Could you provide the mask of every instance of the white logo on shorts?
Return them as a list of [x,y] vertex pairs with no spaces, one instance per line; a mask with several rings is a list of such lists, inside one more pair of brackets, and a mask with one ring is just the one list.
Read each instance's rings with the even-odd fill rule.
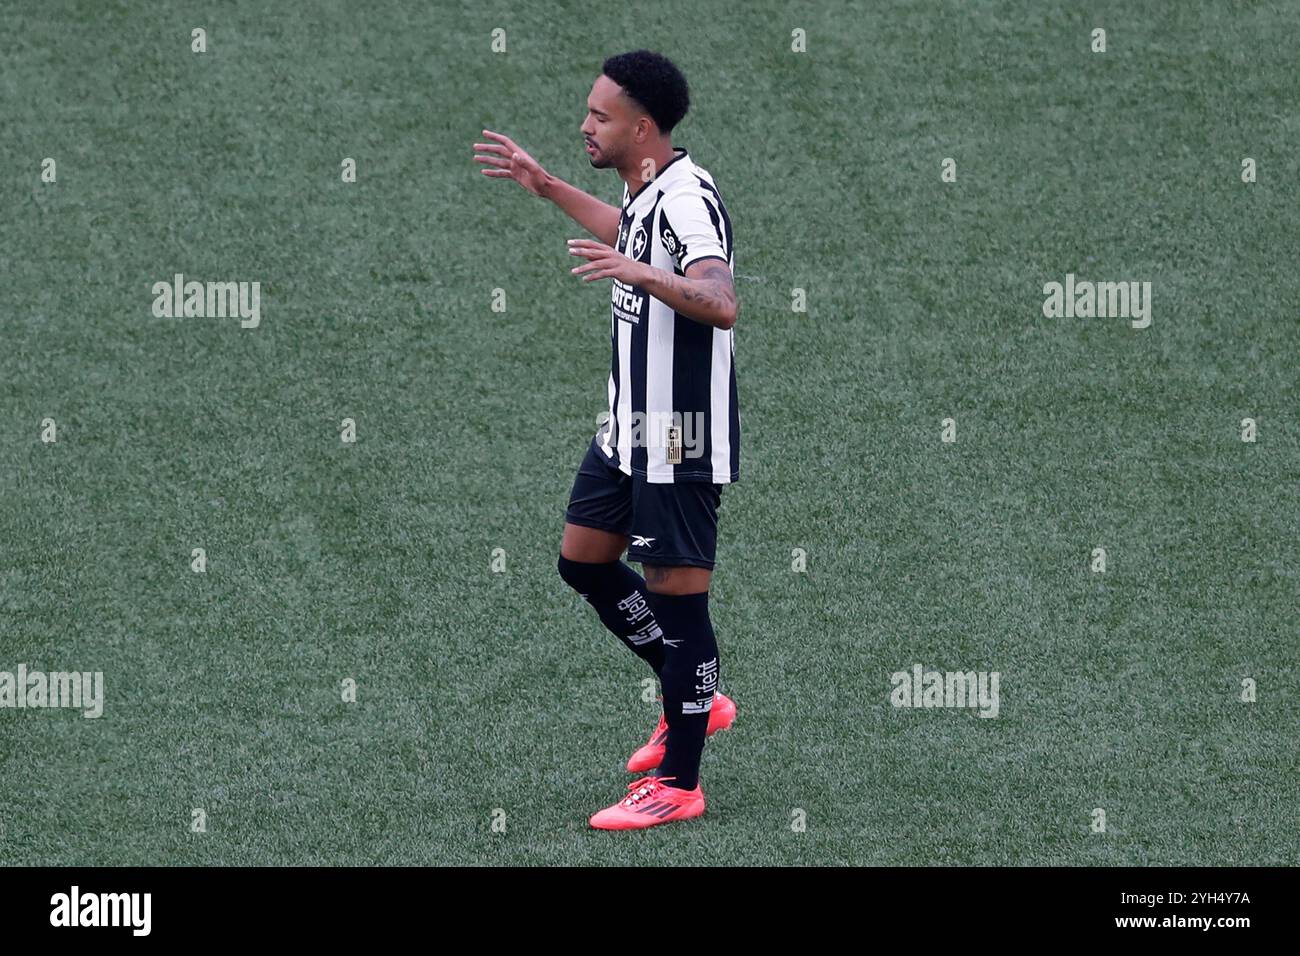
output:
[[632,540],[632,547],[643,547],[648,548],[652,547],[652,542],[658,539],[651,537],[648,538],[643,536],[634,534]]

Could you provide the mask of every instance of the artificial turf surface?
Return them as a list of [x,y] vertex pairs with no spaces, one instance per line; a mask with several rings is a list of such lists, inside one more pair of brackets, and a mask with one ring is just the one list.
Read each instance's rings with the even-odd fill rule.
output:
[[[1297,754],[1300,469],[1297,377],[1297,2],[1047,5],[1039,2],[657,5],[167,3],[5,4],[0,25],[0,667],[104,672],[104,716],[0,708],[0,864],[1264,864],[1300,859]],[[629,835],[588,831],[585,817],[622,793],[624,761],[658,714],[644,670],[554,573],[565,497],[605,399],[610,317],[605,292],[572,278],[563,241],[583,231],[518,186],[479,177],[470,146],[486,127],[509,134],[556,174],[613,203],[622,192],[614,172],[589,169],[577,130],[603,57],[641,46],[671,55],[691,81],[694,108],[673,138],[716,177],[735,227],[743,480],[724,491],[712,612],[738,725],[708,743],[701,777],[711,805],[704,819]],[[999,717],[890,706],[890,674],[916,665],[1001,674]],[[151,286],[178,273],[202,281],[261,281],[261,323],[153,316]],[[1043,317],[1043,283],[1079,279],[1152,282],[1152,321]],[[207,29],[207,53],[190,51],[192,28]],[[1241,182],[1242,158],[1257,160],[1258,182]],[[207,572],[190,571],[192,548],[207,550]],[[57,183],[40,181],[43,158],[57,160]],[[790,52],[793,29],[807,30],[807,53]],[[357,421],[356,444],[339,440],[343,418]],[[1106,28],[1107,52],[1090,51],[1093,28]],[[341,181],[342,158],[357,160],[357,182]]]

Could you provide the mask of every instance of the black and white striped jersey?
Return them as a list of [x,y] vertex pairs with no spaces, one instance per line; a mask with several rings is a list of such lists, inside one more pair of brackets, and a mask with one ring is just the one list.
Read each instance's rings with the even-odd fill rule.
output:
[[[734,329],[724,331],[682,316],[641,288],[612,279],[611,370],[608,382],[608,417],[596,435],[596,445],[624,474],[641,476],[650,483],[699,482],[728,483],[738,480],[740,427],[735,370]],[[710,257],[725,261],[734,270],[732,225],[710,173],[694,163],[683,148],[656,175],[631,196],[625,183],[617,249],[626,256],[680,275],[693,263]]]

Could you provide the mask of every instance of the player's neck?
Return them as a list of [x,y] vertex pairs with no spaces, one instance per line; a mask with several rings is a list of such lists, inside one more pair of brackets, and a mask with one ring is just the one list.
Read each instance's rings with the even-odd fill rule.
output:
[[[625,168],[620,168],[619,173],[627,185],[630,195],[636,195],[643,186],[657,176],[659,171],[675,158],[677,154],[671,140],[663,138],[658,146],[636,156],[631,164]],[[650,160],[650,164],[645,163]]]

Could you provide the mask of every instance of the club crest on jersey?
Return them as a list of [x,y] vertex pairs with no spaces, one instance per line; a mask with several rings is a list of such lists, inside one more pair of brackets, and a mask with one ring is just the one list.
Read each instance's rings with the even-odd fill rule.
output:
[[648,235],[643,225],[638,225],[637,229],[632,238],[631,258],[639,260],[645,250],[648,239]]

